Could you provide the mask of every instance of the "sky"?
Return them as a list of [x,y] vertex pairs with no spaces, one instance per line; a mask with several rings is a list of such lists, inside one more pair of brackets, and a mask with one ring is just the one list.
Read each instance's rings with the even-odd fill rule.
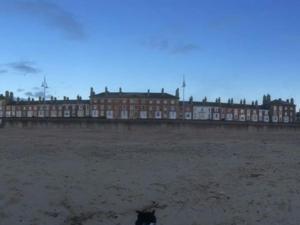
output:
[[118,91],[121,86],[123,91],[140,92],[147,91],[160,92],[163,87],[167,93],[175,94],[176,89],[182,86],[183,75],[186,80],[186,98],[193,96],[194,100],[202,100],[205,96],[212,101],[219,97],[226,102],[229,97],[236,101],[245,98],[249,104],[254,100],[261,101],[263,95],[269,93],[272,97],[285,99],[294,97],[296,103],[300,106],[300,1],[294,0],[125,0],[0,0],[0,93],[10,90],[21,98],[36,97],[42,93],[41,84],[45,75],[48,83],[47,95],[62,98],[66,95],[73,99],[78,94],[87,99],[92,86],[97,94],[102,92],[107,85],[109,91]]

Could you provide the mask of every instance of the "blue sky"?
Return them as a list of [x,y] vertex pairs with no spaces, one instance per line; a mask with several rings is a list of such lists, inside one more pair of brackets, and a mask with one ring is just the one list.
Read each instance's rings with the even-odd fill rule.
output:
[[20,97],[39,95],[43,75],[47,77],[49,87],[48,94],[61,98],[66,95],[72,98],[79,94],[86,98],[92,85],[97,93],[103,91],[106,85],[112,91],[122,87],[124,91],[160,91],[163,86],[167,92],[174,93],[176,88],[181,86],[183,74],[185,74],[187,86],[187,96],[193,95],[195,100],[200,100],[206,95],[211,101],[221,95],[223,102],[232,97],[237,101],[244,97],[250,102],[257,99],[261,100],[263,94],[269,93],[275,98],[295,98],[300,105],[300,80],[299,73],[300,51],[300,1],[286,0],[189,0],[46,0],[0,0],[0,50],[0,92],[10,90]]

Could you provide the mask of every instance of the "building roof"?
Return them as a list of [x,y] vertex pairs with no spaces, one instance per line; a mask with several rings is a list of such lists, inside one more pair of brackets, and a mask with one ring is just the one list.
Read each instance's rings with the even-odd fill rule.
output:
[[39,105],[44,104],[48,105],[65,104],[79,104],[77,103],[84,104],[88,104],[91,102],[88,100],[52,100],[40,101],[39,100],[35,101],[19,100],[21,101],[17,101],[9,102],[8,105]]
[[[244,104],[233,103],[233,104],[221,102],[220,103],[216,102],[192,102],[192,103],[188,101],[184,103],[187,104],[192,104],[196,106],[202,106],[219,107],[236,108],[262,108],[261,105]],[[181,103],[182,105],[182,102]]]
[[145,98],[162,99],[177,99],[179,98],[174,95],[173,95],[166,93],[162,93],[144,92],[104,92],[97,94],[92,96],[92,97],[97,98]]
[[269,103],[273,105],[275,104],[278,105],[295,105],[293,103],[286,101],[281,100],[283,99],[277,99],[272,101]]

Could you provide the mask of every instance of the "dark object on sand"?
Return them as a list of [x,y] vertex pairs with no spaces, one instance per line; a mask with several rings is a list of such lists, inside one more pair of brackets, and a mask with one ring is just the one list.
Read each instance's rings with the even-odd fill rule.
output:
[[137,220],[135,224],[136,225],[156,225],[156,223],[155,210],[151,211],[153,212],[137,211],[136,211],[138,215],[137,216]]

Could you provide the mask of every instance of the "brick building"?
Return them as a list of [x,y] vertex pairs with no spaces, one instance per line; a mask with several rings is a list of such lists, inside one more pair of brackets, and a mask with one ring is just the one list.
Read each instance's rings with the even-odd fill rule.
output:
[[106,88],[105,92],[95,94],[92,88],[90,98],[91,104],[91,117],[98,117],[110,119],[177,119],[178,115],[179,89],[177,90],[175,96],[164,92],[164,89],[162,89],[161,93],[154,93],[149,90],[146,92],[123,92],[121,88],[118,92],[109,92],[107,88]]
[[57,100],[55,97],[45,101],[41,98],[37,100],[30,99],[26,100],[22,100],[15,98],[12,92],[6,92],[4,96],[0,94],[0,118],[30,118],[34,117],[41,118],[79,118],[86,117],[108,119],[173,119],[225,121],[287,123],[292,123],[296,121],[296,106],[293,99],[289,99],[285,101],[279,99],[271,100],[271,95],[265,95],[261,105],[256,101],[251,104],[246,104],[246,100],[241,100],[239,104],[233,102],[233,99],[229,99],[227,103],[221,102],[221,98],[217,98],[215,102],[208,102],[206,98],[201,102],[193,101],[193,97],[188,101],[179,101],[179,89],[176,90],[175,95],[165,93],[164,89],[158,93],[148,91],[146,92],[123,92],[121,88],[116,92],[111,92],[106,88],[104,92],[96,94],[91,87],[90,100],[83,100],[78,95],[77,99],[70,100],[66,97],[62,100]]
[[89,104],[89,100],[83,100],[79,98],[76,100],[70,100],[66,98],[63,100],[58,100],[54,99],[44,101],[40,99],[36,101],[29,99],[26,101],[22,100],[10,101],[6,104],[3,114],[8,118],[12,117],[21,118],[31,118],[35,117],[40,118],[44,118],[53,117],[51,118],[62,117],[66,118],[73,117],[87,117],[90,115]]

